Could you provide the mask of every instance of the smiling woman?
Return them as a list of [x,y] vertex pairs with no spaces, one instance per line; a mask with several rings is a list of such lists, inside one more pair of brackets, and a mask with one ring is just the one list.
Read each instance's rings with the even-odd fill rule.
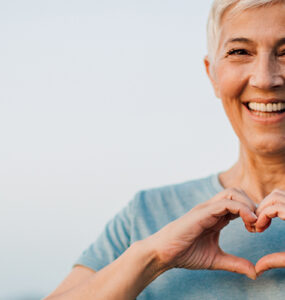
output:
[[[221,174],[220,179],[224,186],[238,186],[244,189],[255,202],[259,202],[277,186],[284,186],[281,176],[275,175],[283,171],[283,158],[285,143],[284,135],[285,125],[285,91],[284,87],[285,71],[285,23],[284,16],[285,8],[282,0],[280,3],[270,3],[257,8],[251,8],[236,16],[236,11],[229,10],[222,17],[220,31],[220,40],[216,51],[216,55],[212,62],[205,60],[206,66],[217,96],[221,99],[226,113],[241,143],[239,160],[235,166],[227,172]],[[268,168],[276,168],[276,173],[268,172]],[[211,62],[214,66],[210,71]],[[262,180],[259,173],[263,173]]]
[[[251,0],[229,1],[215,0],[210,14],[208,29],[209,54],[203,61],[217,97],[221,99],[225,111],[240,142],[240,155],[238,160],[229,170],[200,179],[139,192],[132,201],[107,224],[104,232],[77,260],[71,273],[63,282],[46,300],[83,299],[218,299],[283,299],[285,290],[285,241],[283,237],[285,233],[285,77],[285,1]],[[275,223],[270,221],[277,216]]]

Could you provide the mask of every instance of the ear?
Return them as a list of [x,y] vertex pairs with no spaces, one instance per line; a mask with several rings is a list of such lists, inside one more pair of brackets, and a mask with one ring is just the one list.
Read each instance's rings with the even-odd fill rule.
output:
[[208,77],[210,80],[214,89],[215,94],[217,98],[220,98],[219,86],[214,75],[213,67],[212,62],[211,63],[208,56],[205,56],[204,61],[205,68],[207,73]]

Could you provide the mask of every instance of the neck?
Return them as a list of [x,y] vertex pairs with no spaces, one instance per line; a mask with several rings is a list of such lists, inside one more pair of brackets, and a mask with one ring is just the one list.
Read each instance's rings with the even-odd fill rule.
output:
[[272,156],[258,155],[249,151],[241,145],[240,148],[240,153],[238,161],[232,168],[220,174],[220,180],[222,185],[226,188],[233,187],[240,188],[246,192],[246,193],[254,202],[259,203],[276,188],[285,190],[285,157],[284,153],[278,155]]

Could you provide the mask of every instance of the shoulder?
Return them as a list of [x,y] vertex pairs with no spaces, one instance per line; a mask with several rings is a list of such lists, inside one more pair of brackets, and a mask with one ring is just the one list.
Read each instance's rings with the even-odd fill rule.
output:
[[188,199],[194,196],[200,198],[209,197],[213,196],[221,190],[221,186],[217,180],[217,174],[213,174],[206,177],[191,180],[180,183],[166,185],[158,187],[155,187],[139,191],[135,196],[135,201],[142,203],[153,202],[165,202],[179,200],[187,198]]
[[203,202],[209,199],[219,192],[220,187],[218,182],[216,182],[217,178],[217,173],[209,176],[174,184],[151,188],[139,191],[135,196],[133,200],[133,215],[138,218],[151,219],[158,219],[162,221],[162,223],[166,223],[177,218],[199,203]]

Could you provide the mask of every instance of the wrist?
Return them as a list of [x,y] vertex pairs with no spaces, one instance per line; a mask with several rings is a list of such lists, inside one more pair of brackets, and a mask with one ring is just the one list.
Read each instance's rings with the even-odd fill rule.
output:
[[154,245],[154,244],[151,239],[144,239],[146,240],[141,240],[136,242],[131,245],[129,249],[133,254],[136,258],[140,257],[140,260],[143,266],[143,272],[147,279],[148,277],[149,279],[149,283],[159,276],[160,275],[170,269],[170,268],[164,265],[161,261],[159,253]]

